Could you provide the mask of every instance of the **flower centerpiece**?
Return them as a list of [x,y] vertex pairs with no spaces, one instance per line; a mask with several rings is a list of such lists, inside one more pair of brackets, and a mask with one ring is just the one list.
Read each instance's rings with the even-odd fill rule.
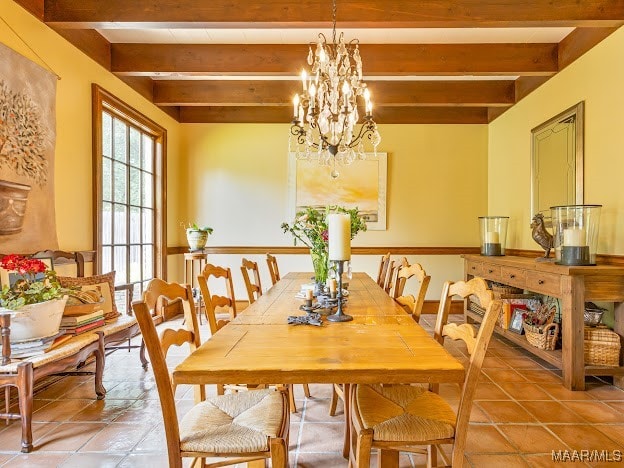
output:
[[19,341],[39,338],[52,335],[58,332],[67,297],[67,290],[61,287],[54,270],[49,270],[41,260],[28,258],[17,255],[6,255],[0,261],[0,266],[10,272],[14,272],[17,277],[10,285],[4,285],[0,293],[0,310],[11,312],[11,341]]
[[366,231],[366,224],[362,216],[360,216],[357,208],[351,209],[335,206],[329,206],[322,210],[309,207],[296,213],[295,220],[290,224],[284,223],[280,226],[285,233],[289,232],[293,236],[295,245],[300,242],[309,248],[311,254],[315,276],[316,283],[325,283],[327,279],[329,269],[328,254],[328,232],[327,215],[331,213],[340,213],[349,214],[351,222],[351,240],[361,231]]

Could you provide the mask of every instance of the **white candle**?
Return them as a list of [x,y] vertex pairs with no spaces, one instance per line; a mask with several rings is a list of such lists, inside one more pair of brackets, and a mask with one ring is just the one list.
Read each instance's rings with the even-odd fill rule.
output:
[[305,92],[307,89],[307,74],[305,70],[303,70],[301,74],[301,78],[303,86],[303,91]]
[[327,218],[328,222],[329,254],[329,260],[349,260],[351,256],[351,227],[350,216],[347,214],[329,214]]
[[293,99],[293,106],[294,110],[293,114],[296,121],[298,118],[299,100],[299,96],[300,95],[296,94]]
[[571,228],[563,230],[563,246],[586,246],[586,231],[581,228]]
[[335,293],[337,288],[337,282],[335,278],[331,278],[329,281],[329,287],[330,293]]
[[306,292],[306,299],[308,300],[312,300],[313,298],[313,291],[311,289],[307,289]]
[[489,231],[485,233],[485,243],[492,244],[496,244],[500,243],[499,237],[499,233],[495,231]]

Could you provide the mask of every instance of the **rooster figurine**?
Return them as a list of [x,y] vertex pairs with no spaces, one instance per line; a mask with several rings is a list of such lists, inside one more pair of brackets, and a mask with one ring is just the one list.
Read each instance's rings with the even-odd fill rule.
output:
[[547,231],[545,226],[543,214],[537,213],[533,218],[530,226],[532,229],[532,237],[545,251],[544,259],[548,259],[550,251],[553,247],[554,242],[553,235]]

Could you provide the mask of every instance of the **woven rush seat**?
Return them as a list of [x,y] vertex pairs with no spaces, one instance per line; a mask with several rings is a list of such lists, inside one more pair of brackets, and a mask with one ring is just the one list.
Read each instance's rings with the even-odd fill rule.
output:
[[137,323],[136,319],[132,316],[125,315],[121,315],[113,321],[107,321],[105,325],[94,330],[97,331],[101,331],[105,337],[126,329],[133,326]]
[[283,410],[283,399],[279,392],[272,390],[255,390],[234,394],[230,394],[213,397],[195,406],[184,416],[180,424],[180,447],[182,451],[192,452],[239,453],[246,453],[268,451],[269,447],[268,442],[270,437],[277,437],[281,431]]
[[32,363],[33,368],[35,369],[51,362],[54,362],[77,353],[86,346],[94,342],[98,341],[99,337],[97,333],[88,333],[74,337],[61,345],[61,346],[41,355],[29,357],[22,360],[12,358],[12,362],[6,365],[0,366],[0,373],[16,373],[18,365],[27,362]]
[[456,414],[446,401],[437,394],[418,386],[400,385],[382,387],[381,385],[357,385],[356,390],[356,399],[364,427],[373,430],[373,440],[380,441],[388,441],[431,440],[453,438],[455,433]]

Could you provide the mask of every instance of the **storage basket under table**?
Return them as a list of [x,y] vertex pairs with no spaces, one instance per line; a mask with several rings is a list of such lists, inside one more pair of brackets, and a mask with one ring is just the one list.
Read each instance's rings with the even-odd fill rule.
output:
[[620,336],[612,330],[606,327],[584,327],[584,358],[585,364],[593,365],[614,366],[619,366],[619,360],[621,344]]
[[554,322],[545,325],[539,326],[530,325],[524,322],[523,326],[527,340],[531,345],[540,349],[549,350],[554,350],[556,345],[559,332],[559,325]]

